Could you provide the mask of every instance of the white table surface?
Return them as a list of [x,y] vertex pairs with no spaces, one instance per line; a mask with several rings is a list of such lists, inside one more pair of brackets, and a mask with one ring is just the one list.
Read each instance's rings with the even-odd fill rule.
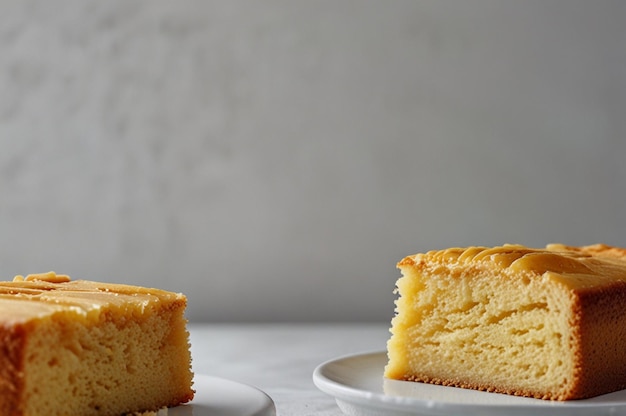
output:
[[318,390],[312,382],[312,373],[318,364],[343,355],[384,349],[389,335],[389,324],[189,324],[194,372],[198,374],[210,375],[248,384],[261,389],[273,399],[279,416],[305,416],[310,415],[343,416],[333,398]]

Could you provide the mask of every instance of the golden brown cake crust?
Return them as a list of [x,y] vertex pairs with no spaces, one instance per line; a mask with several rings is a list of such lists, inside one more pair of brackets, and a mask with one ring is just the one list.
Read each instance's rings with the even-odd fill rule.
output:
[[[515,245],[508,245],[497,247],[470,247],[439,250],[408,256],[397,264],[404,274],[399,283],[400,298],[397,302],[397,314],[392,323],[392,336],[389,342],[390,361],[385,372],[386,377],[546,399],[561,400],[582,399],[626,388],[626,249],[600,244],[578,247],[550,243],[544,250]],[[564,344],[569,355],[571,369],[561,386],[552,388],[530,385],[522,387],[501,380],[494,383],[473,381],[471,377],[445,376],[403,369],[411,367],[410,363],[403,363],[403,356],[410,348],[411,333],[422,331],[420,314],[424,314],[421,308],[437,308],[436,303],[420,306],[415,305],[426,302],[420,292],[425,290],[420,275],[427,275],[437,285],[438,276],[445,276],[452,286],[472,284],[485,275],[504,284],[498,287],[513,285],[522,293],[529,287],[536,287],[539,294],[545,289],[557,293],[558,307],[553,304],[543,305],[544,300],[536,304],[545,309],[562,309],[559,316],[566,316],[567,329],[556,331],[558,336],[567,336]],[[446,336],[450,337],[453,333],[441,326],[432,342],[437,343]],[[474,300],[466,308],[485,307]],[[519,315],[514,311],[509,311],[503,320]],[[446,317],[441,317],[443,325],[448,325]],[[420,342],[431,342],[428,338],[420,338]],[[483,357],[488,364],[489,357]],[[446,296],[444,291],[439,296]]]
[[21,414],[21,402],[20,397],[23,390],[23,379],[21,375],[24,369],[24,348],[26,333],[21,326],[10,328],[0,326],[0,393],[0,414],[5,415]]
[[624,315],[626,302],[626,282],[616,282],[603,287],[578,292],[575,315],[580,319],[574,324],[578,329],[576,334],[579,347],[578,383],[571,393],[572,398],[586,398],[626,388],[626,328]]

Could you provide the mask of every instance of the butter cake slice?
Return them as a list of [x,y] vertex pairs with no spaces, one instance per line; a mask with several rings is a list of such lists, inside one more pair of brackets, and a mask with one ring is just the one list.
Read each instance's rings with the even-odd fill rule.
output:
[[389,360],[384,373],[386,378],[430,383],[553,400],[582,399],[626,388],[626,250],[601,244],[581,247],[550,244],[543,250],[514,245],[489,248],[483,247],[453,248],[408,256],[397,264],[403,275],[397,282],[396,314],[392,320],[388,351]]
[[189,343],[184,314],[186,301],[185,295],[159,290],[126,285],[70,280],[67,276],[50,273],[20,277],[11,282],[0,282],[0,414],[8,416],[117,416],[128,413],[153,411],[187,402],[193,398]]

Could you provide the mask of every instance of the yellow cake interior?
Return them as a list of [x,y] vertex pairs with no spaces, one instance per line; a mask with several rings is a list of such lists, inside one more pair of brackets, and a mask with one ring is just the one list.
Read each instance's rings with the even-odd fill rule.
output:
[[20,406],[22,415],[110,415],[159,409],[188,401],[193,397],[188,334],[183,312],[187,301],[183,295],[159,290],[84,281],[50,282],[39,280],[0,282],[0,315],[3,327],[2,335],[5,352],[2,364],[6,366],[22,366],[16,374],[0,374],[0,380],[9,381],[4,387],[15,390],[16,398],[5,406]]
[[392,320],[391,337],[388,343],[389,363],[385,370],[385,376],[393,379],[414,380],[535,396],[545,398],[560,398],[574,386],[577,370],[576,365],[579,352],[574,292],[624,279],[624,264],[608,259],[598,259],[583,253],[556,253],[565,247],[553,246],[554,251],[529,249],[519,246],[506,246],[492,249],[481,248],[451,249],[411,256],[398,263],[403,275],[397,282],[396,316]]

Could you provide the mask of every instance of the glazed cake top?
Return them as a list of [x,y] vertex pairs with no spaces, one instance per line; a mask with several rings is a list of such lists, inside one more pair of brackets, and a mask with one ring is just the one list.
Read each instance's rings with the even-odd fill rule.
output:
[[65,312],[69,313],[77,319],[98,319],[102,311],[106,310],[113,313],[117,312],[132,315],[137,318],[159,305],[186,301],[184,295],[157,289],[119,284],[104,283],[82,280],[71,281],[68,276],[50,272],[48,273],[29,275],[25,277],[18,276],[12,281],[0,282],[0,325],[10,325]]
[[398,263],[398,268],[411,267],[432,269],[443,266],[452,274],[461,273],[467,277],[478,276],[489,271],[510,277],[523,276],[530,278],[544,277],[560,282],[573,289],[580,289],[610,285],[619,282],[626,283],[626,249],[599,244],[579,247],[568,246],[561,244],[550,244],[544,249],[531,248],[519,245],[508,244],[495,247],[469,247],[430,251],[409,256]]

